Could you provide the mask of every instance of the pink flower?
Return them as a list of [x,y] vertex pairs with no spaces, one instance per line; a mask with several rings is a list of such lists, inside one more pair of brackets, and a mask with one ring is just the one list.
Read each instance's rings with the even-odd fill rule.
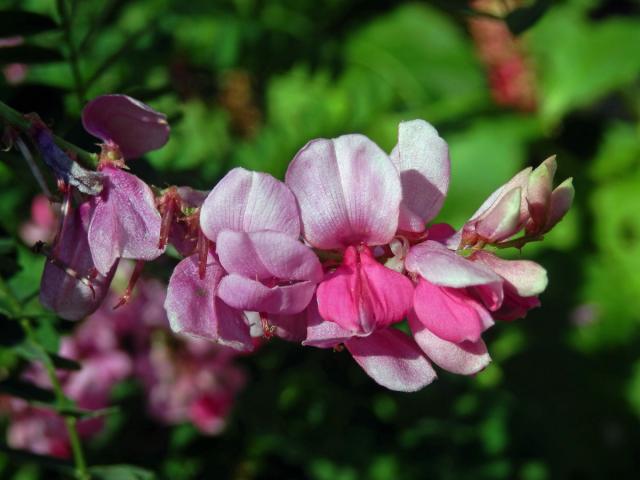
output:
[[239,350],[253,350],[248,312],[259,312],[265,326],[271,328],[270,322],[277,324],[282,316],[298,314],[307,306],[322,275],[320,264],[313,251],[299,242],[300,226],[298,211],[293,195],[286,185],[269,175],[236,168],[227,174],[209,194],[203,204],[200,213],[200,228],[213,247],[206,255],[206,269],[201,269],[202,258],[196,253],[178,263],[170,280],[165,306],[173,331],[213,340]]
[[[411,391],[420,389],[435,379],[435,373],[415,342],[401,331],[390,327],[403,319],[412,306],[413,286],[408,278],[384,266],[374,254],[375,246],[389,246],[396,233],[401,217],[403,226],[411,231],[421,231],[420,222],[440,206],[448,181],[424,182],[434,178],[413,160],[420,150],[407,147],[406,137],[425,130],[417,127],[405,137],[406,126],[401,124],[401,136],[395,155],[402,170],[409,172],[403,179],[391,159],[376,145],[362,135],[347,135],[330,140],[313,140],[300,150],[288,168],[286,182],[294,193],[299,204],[305,241],[329,257],[337,256],[341,259],[337,267],[325,262],[327,272],[317,291],[317,306],[313,303],[308,312],[307,338],[303,344],[327,348],[343,343],[361,367],[378,383],[394,390]],[[408,194],[404,202],[403,191],[411,192],[423,187],[428,183],[433,187],[426,189],[430,201],[413,202]]]
[[88,233],[93,212],[92,205],[86,201],[66,215],[45,266],[41,281],[40,300],[44,306],[54,311],[63,318],[70,320],[79,320],[95,311],[101,304],[107,293],[117,265],[113,264],[102,273],[97,270],[89,244]]

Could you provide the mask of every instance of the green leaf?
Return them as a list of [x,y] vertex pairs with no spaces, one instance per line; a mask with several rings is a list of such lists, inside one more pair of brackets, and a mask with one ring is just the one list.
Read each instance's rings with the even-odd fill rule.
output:
[[102,480],[153,480],[157,476],[152,472],[136,466],[121,464],[123,465],[94,466],[90,468],[89,472],[93,479]]
[[14,63],[21,63],[32,64],[58,62],[64,61],[64,58],[60,52],[54,49],[32,45],[22,45],[20,46],[0,49],[0,65]]
[[[76,361],[51,352],[47,352],[53,364],[57,369],[77,371],[82,368],[81,364]],[[15,352],[23,358],[32,361],[43,361],[41,351],[31,345],[27,342],[24,342],[14,347]]]
[[550,0],[536,0],[533,4],[518,8],[510,12],[505,19],[507,26],[514,35],[519,35],[533,26],[541,19],[551,5]]
[[54,20],[47,15],[19,10],[6,10],[0,12],[0,31],[3,37],[9,37],[18,35],[22,36],[26,36],[58,28],[58,26]]
[[51,390],[45,389],[24,381],[12,378],[8,378],[0,382],[0,392],[3,393],[30,401],[47,404],[53,404],[55,401],[55,395]]

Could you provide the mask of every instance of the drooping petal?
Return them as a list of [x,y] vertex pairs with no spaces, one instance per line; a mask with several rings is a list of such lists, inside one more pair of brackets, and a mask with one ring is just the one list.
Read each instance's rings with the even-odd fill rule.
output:
[[335,249],[363,243],[369,246],[387,244],[396,232],[402,192],[399,175],[388,156],[374,143],[363,135],[343,135],[331,140],[323,139],[313,140],[300,150],[290,164],[286,176],[286,182],[296,196],[300,209],[303,227],[303,235],[312,246],[323,249]]
[[505,295],[504,300],[501,306],[497,311],[493,312],[493,317],[498,320],[510,321],[525,317],[530,309],[535,308],[540,306],[540,302],[537,296],[524,297],[519,295],[513,287],[508,284],[505,288]]
[[484,285],[489,286],[498,296],[501,289],[502,281],[500,277],[489,268],[471,261],[457,254],[440,243],[432,240],[428,240],[412,247],[405,263],[406,268],[411,272],[417,273],[431,283],[440,286],[459,288]]
[[413,286],[408,278],[379,264],[373,257],[370,250],[366,247],[358,251],[358,247],[349,247],[346,251],[342,265],[335,271],[327,275],[324,281],[318,286],[317,295],[319,311],[324,319],[337,323],[343,328],[357,334],[368,334],[374,330],[383,328],[402,319],[411,306],[413,293]]
[[295,198],[293,194],[286,185],[268,174],[249,171],[242,168],[234,168],[221,180],[209,194],[203,204],[200,215],[200,225],[204,233],[211,241],[216,242],[218,234],[223,230],[229,230],[247,232],[253,232],[263,230],[271,230],[284,233],[294,238],[298,238],[300,231],[300,220]]
[[216,290],[222,277],[226,274],[223,269],[212,255],[208,254],[206,271],[204,279],[199,278],[199,269],[198,254],[182,259],[175,268],[170,279],[167,291],[167,296],[164,304],[171,328],[175,332],[212,340],[240,351],[249,351],[253,350],[253,344],[249,331],[249,326],[242,312],[228,306],[216,296]]
[[297,240],[286,234],[272,231],[264,231],[248,233],[226,230],[218,233],[216,249],[220,262],[227,272],[234,273],[256,280],[262,280],[274,278],[289,281],[308,281],[312,283],[318,283],[322,278],[323,273],[321,265],[315,253],[308,247]]
[[443,339],[457,344],[465,341],[476,342],[480,339],[482,333],[494,323],[488,310],[464,289],[458,289],[437,286],[421,278],[415,290],[414,299],[414,310],[419,320],[432,332]]
[[391,390],[407,392],[417,391],[434,381],[437,377],[435,371],[411,337],[396,329],[389,328],[379,330],[366,337],[355,337],[344,343],[353,357],[366,373],[379,384]]
[[450,163],[447,144],[438,134],[434,127],[422,120],[415,120],[400,123],[398,131],[398,143],[391,154],[391,159],[400,173],[402,188],[402,200],[398,228],[403,231],[416,232],[424,231],[426,223],[435,217],[442,205],[448,189],[450,176]]
[[100,196],[94,198],[95,208],[88,234],[89,243],[96,267],[100,273],[105,274],[111,267],[117,258],[124,258],[150,261],[161,255],[164,250],[158,248],[161,225],[161,218],[156,208],[152,191],[144,182],[135,176],[119,169],[107,166],[102,170],[107,180],[105,187]]
[[302,281],[289,285],[278,285],[269,287],[256,280],[232,273],[223,277],[220,282],[217,294],[228,306],[241,310],[264,312],[272,314],[282,314],[289,315],[301,312],[309,303],[315,291],[316,283],[308,281]]
[[54,311],[61,317],[68,320],[79,320],[92,313],[100,306],[107,293],[118,263],[115,263],[107,270],[106,275],[93,275],[95,267],[92,257],[87,237],[87,232],[92,214],[92,209],[89,203],[85,202],[69,215],[59,236],[59,243],[52,253],[53,258],[46,262],[41,282],[40,301],[46,307]]
[[318,308],[317,300],[313,298],[306,311],[307,326],[306,337],[302,344],[306,346],[312,346],[320,348],[331,348],[348,340],[354,336],[352,332],[343,328],[335,322],[325,320],[320,314]]
[[154,110],[146,104],[125,95],[114,94],[100,96],[89,102],[83,110],[82,115],[83,126],[88,132],[106,142],[116,143],[124,159],[137,158],[150,151],[161,148],[168,141],[170,129],[165,115]]
[[415,316],[415,314],[409,314],[409,325],[412,331],[414,339],[419,346],[430,360],[440,367],[452,373],[464,375],[472,375],[484,369],[491,361],[485,343],[481,339],[474,343],[467,341],[460,343],[454,343],[444,340],[430,332]]
[[468,259],[484,265],[488,267],[504,279],[509,284],[513,286],[518,295],[525,297],[538,295],[544,291],[548,283],[546,270],[538,264],[532,261],[522,260],[505,260],[491,253],[483,251],[478,251],[473,253]]

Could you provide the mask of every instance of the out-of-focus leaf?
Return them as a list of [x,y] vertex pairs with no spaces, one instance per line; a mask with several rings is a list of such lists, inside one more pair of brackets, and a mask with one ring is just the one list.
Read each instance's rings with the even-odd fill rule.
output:
[[14,47],[0,49],[0,65],[14,63],[20,63],[33,64],[59,62],[65,60],[61,53],[57,50],[50,48],[33,45],[22,45]]
[[633,83],[640,73],[640,57],[637,53],[637,47],[640,43],[640,29],[636,20],[629,18],[614,17],[597,22],[588,20],[587,2],[568,2],[551,9],[528,33],[528,48],[532,52],[538,68],[541,91],[540,99],[542,116],[550,123],[557,122],[563,114],[573,109],[588,105],[615,90]]
[[599,183],[612,179],[625,177],[630,173],[637,170],[640,163],[640,130],[626,123],[619,122],[612,125],[606,132],[597,154],[593,162],[590,166],[590,175],[593,180]]
[[11,378],[0,381],[0,392],[3,393],[30,401],[47,404],[53,404],[55,401],[55,395],[51,390],[45,389],[24,381],[12,378]]
[[89,469],[89,472],[94,479],[101,480],[152,480],[156,477],[154,473],[150,471],[136,466],[126,465],[110,465],[106,466],[94,466]]
[[21,268],[19,272],[9,279],[9,285],[15,293],[19,301],[23,302],[35,296],[39,290],[40,281],[45,261],[45,257],[35,253],[31,250],[22,246],[18,246],[18,263]]
[[16,261],[16,246],[15,242],[12,238],[2,237],[0,239],[0,275],[4,278],[8,278],[15,274],[20,269]]
[[[48,355],[55,367],[59,369],[76,371],[82,368],[81,364],[74,360],[59,355],[54,353],[48,352]],[[32,361],[41,361],[43,353],[40,350],[35,348],[27,342],[24,342],[15,346],[15,351],[24,359]]]
[[551,5],[551,0],[537,0],[533,3],[516,9],[512,11],[506,16],[505,21],[510,30],[514,35],[518,35],[529,29],[539,21],[547,11]]
[[3,37],[18,36],[26,36],[58,28],[57,24],[53,19],[46,15],[20,10],[5,10],[0,12],[0,31]]

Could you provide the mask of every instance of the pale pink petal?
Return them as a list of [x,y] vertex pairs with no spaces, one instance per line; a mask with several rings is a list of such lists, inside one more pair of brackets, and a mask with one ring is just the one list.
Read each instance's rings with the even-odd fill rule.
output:
[[419,390],[431,383],[437,378],[435,371],[411,337],[400,331],[392,328],[379,330],[366,337],[355,337],[344,344],[356,361],[371,378],[384,387],[396,391],[411,392]]
[[256,280],[232,273],[223,277],[220,282],[217,294],[227,305],[240,310],[263,312],[274,314],[283,314],[288,315],[298,313],[305,309],[314,294],[316,286],[315,282],[303,281],[288,285],[278,285],[269,287]]
[[415,120],[400,123],[398,131],[398,143],[391,154],[391,158],[400,174],[402,187],[402,200],[398,228],[405,231],[414,232],[424,231],[426,223],[435,217],[442,205],[448,189],[450,176],[450,163],[447,144],[438,134],[434,127],[422,120]]
[[529,213],[535,225],[544,225],[546,222],[550,205],[550,200],[555,172],[557,167],[556,161],[556,157],[552,156],[539,165],[530,175],[527,187],[526,195]]
[[133,175],[113,167],[107,167],[102,170],[107,180],[104,190],[98,197],[94,197],[95,207],[88,234],[89,242],[96,267],[100,273],[106,273],[111,267],[116,258],[124,258],[150,261],[155,259],[163,253],[163,249],[158,249],[161,225],[161,218],[156,208],[152,190],[141,180]]
[[119,148],[122,155],[126,159],[139,157],[150,151],[161,148],[168,141],[170,129],[165,115],[154,110],[146,104],[125,95],[114,94],[100,96],[89,102],[83,110],[82,115],[83,126],[90,133],[106,142],[115,143]]
[[292,193],[286,185],[268,174],[249,171],[242,168],[235,168],[228,173],[215,187],[209,194],[203,204],[200,215],[200,225],[204,233],[211,241],[216,242],[219,231],[226,230],[253,232],[263,230],[271,230],[284,233],[294,238],[298,238],[300,233],[300,220],[295,198]]
[[440,367],[450,372],[463,375],[472,375],[484,369],[491,361],[485,343],[481,339],[474,343],[467,341],[460,343],[454,343],[444,340],[430,332],[415,316],[415,314],[409,314],[409,325],[412,331],[414,339],[430,360]]
[[[470,221],[478,218],[485,213],[508,193],[514,189],[520,187],[523,197],[525,196],[528,183],[532,170],[531,166],[526,168],[518,173],[508,182],[500,187],[489,196],[472,216],[471,215]],[[521,198],[521,213],[526,216],[527,208],[526,198]]]
[[568,178],[557,187],[553,191],[551,195],[549,217],[544,229],[544,233],[550,230],[561,220],[571,207],[575,194],[575,190],[572,183],[573,179],[572,178]]
[[481,334],[494,323],[488,311],[464,289],[455,289],[447,287],[440,287],[432,284],[424,279],[420,279],[415,290],[414,299],[414,309],[419,320],[432,332],[441,338],[454,343],[460,343],[464,341],[477,342],[480,338]]
[[346,251],[342,265],[335,271],[327,275],[325,280],[318,286],[317,297],[320,314],[324,319],[337,323],[342,327],[357,334],[367,334],[376,329],[384,328],[393,323],[401,320],[412,305],[413,287],[408,278],[378,263],[366,247],[360,251],[355,247],[349,247]]
[[94,275],[95,266],[92,257],[87,237],[87,232],[92,213],[92,209],[89,203],[85,202],[74,211],[70,213],[59,236],[60,243],[53,250],[53,260],[46,262],[41,282],[40,301],[46,307],[54,311],[61,317],[68,320],[79,320],[92,313],[99,307],[106,295],[117,266],[117,262],[113,263],[104,275],[100,274]]
[[322,278],[323,274],[321,265],[315,253],[308,247],[297,240],[284,233],[269,231],[265,231],[249,233],[226,230],[219,233],[217,237],[216,251],[219,257],[220,262],[227,272],[234,273],[256,280],[278,279],[283,280],[308,281],[312,283],[318,283]]
[[522,189],[518,187],[508,192],[503,196],[486,212],[476,221],[475,228],[475,232],[482,238],[492,242],[500,241],[508,238],[514,235],[522,228],[521,207]]
[[364,136],[352,134],[329,140],[323,139],[313,140],[300,150],[290,164],[286,176],[286,182],[296,196],[300,209],[303,227],[303,235],[312,246],[323,249],[336,249],[358,244],[379,245],[388,243],[396,233],[401,195],[401,187],[399,175],[388,156],[374,143]]
[[170,279],[167,291],[167,296],[164,304],[169,320],[171,329],[175,332],[211,340],[238,350],[250,351],[254,348],[249,331],[249,326],[242,312],[227,306],[215,293],[221,278],[226,274],[214,257],[210,254],[207,259],[207,265],[205,277],[201,280],[199,273],[198,255],[193,255],[182,260],[176,267]]
[[547,285],[548,281],[546,270],[535,262],[524,260],[504,260],[491,253],[483,251],[478,251],[469,257],[472,261],[480,263],[488,267],[507,281],[507,283],[513,286],[518,295],[525,297],[538,295],[544,291]]
[[490,285],[496,291],[501,290],[502,279],[490,269],[482,265],[472,262],[468,259],[459,255],[438,242],[428,240],[412,247],[405,263],[407,270],[418,274],[435,285],[458,288],[482,285]]
[[306,346],[314,346],[320,348],[331,348],[348,340],[353,337],[353,333],[343,328],[335,322],[328,321],[322,318],[319,312],[315,297],[310,303],[306,311],[307,326],[306,337],[302,344]]

